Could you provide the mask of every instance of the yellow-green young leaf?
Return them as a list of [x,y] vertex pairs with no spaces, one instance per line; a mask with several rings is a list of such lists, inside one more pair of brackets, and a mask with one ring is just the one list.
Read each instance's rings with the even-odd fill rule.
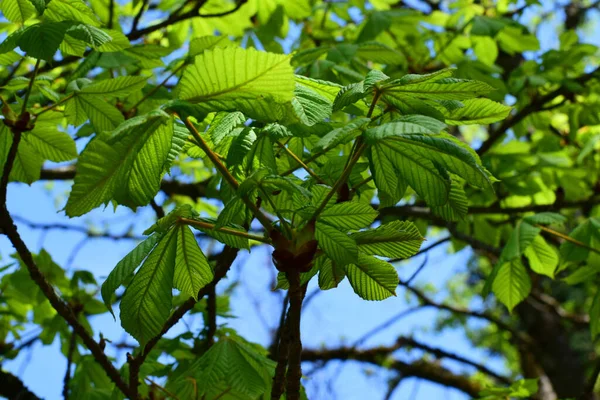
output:
[[180,225],[176,228],[177,232],[177,249],[174,276],[174,287],[184,293],[197,300],[198,291],[213,280],[213,271],[203,253],[199,247],[195,237],[190,228],[185,225]]
[[158,334],[171,313],[172,303],[172,292],[177,245],[177,229],[172,229],[163,237],[148,256],[124,293],[120,306],[120,318],[122,327],[137,340],[142,346],[151,338]]
[[197,104],[208,111],[240,111],[251,118],[274,121],[283,118],[285,110],[283,104],[291,102],[294,94],[295,82],[289,56],[258,51],[254,49],[247,49],[229,47],[224,49],[218,48],[206,51],[201,55],[196,57],[194,64],[187,67],[178,87],[178,98],[193,103]]
[[337,287],[346,275],[343,267],[339,266],[335,263],[329,258],[324,255],[322,255],[315,261],[315,265],[318,265],[319,271],[318,282],[320,290],[328,290]]
[[74,140],[66,133],[57,130],[56,126],[48,124],[36,125],[32,131],[24,133],[22,137],[24,141],[31,145],[35,150],[43,159],[58,162],[71,160],[77,157],[77,152]]
[[158,192],[166,161],[173,143],[173,120],[164,112],[155,112],[150,114],[130,119],[117,130],[101,134],[92,140],[79,157],[74,185],[65,209],[68,216],[79,216],[113,199],[119,203],[133,208],[147,204]]
[[125,97],[134,91],[141,90],[146,85],[147,77],[143,76],[122,76],[105,80],[97,81],[83,88],[78,94],[88,96],[97,96],[113,98],[114,97]]
[[343,202],[335,205],[324,210],[319,216],[318,220],[322,222],[344,231],[361,229],[370,226],[378,215],[378,212],[372,208],[369,204],[362,202]]
[[498,299],[512,312],[513,308],[527,297],[531,289],[531,281],[527,272],[520,259],[516,258],[501,265],[493,282],[492,289]]
[[529,246],[525,249],[524,254],[528,258],[531,269],[539,274],[554,278],[554,274],[559,262],[558,252],[551,246],[550,246],[542,236],[538,235],[537,234]]
[[139,244],[121,260],[120,260],[102,285],[101,293],[104,303],[114,317],[114,314],[112,308],[112,296],[119,286],[123,284],[125,281],[136,269],[148,255],[156,245],[161,238],[163,234],[153,234]]
[[412,222],[406,221],[392,221],[392,222],[382,225],[374,229],[367,230],[351,234],[351,238],[354,239],[360,251],[367,254],[375,255],[392,258],[408,258],[418,252],[424,239],[421,235],[418,229]]
[[345,266],[346,275],[356,294],[366,300],[382,300],[391,296],[395,296],[395,290],[398,285],[399,279],[395,268],[389,263],[371,256],[359,252],[357,263]]
[[357,262],[358,256],[358,248],[354,240],[344,233],[330,226],[317,221],[316,226],[315,237],[320,247],[333,261],[341,266]]
[[81,0],[53,0],[48,3],[44,15],[47,20],[60,22],[61,21],[77,21],[96,27],[100,27],[100,23],[94,12]]
[[450,125],[481,124],[482,125],[490,124],[505,119],[513,108],[484,98],[478,98],[476,99],[470,99],[462,101],[464,107],[457,108],[453,110],[445,115],[445,121]]
[[35,9],[33,5],[30,0],[3,0],[0,4],[0,10],[9,21],[21,23],[27,20],[35,14]]
[[118,109],[100,98],[93,96],[84,96],[76,95],[67,101],[65,107],[65,115],[70,123],[77,126],[82,124],[89,119],[95,130],[99,134],[106,131],[111,131],[124,121],[124,117]]

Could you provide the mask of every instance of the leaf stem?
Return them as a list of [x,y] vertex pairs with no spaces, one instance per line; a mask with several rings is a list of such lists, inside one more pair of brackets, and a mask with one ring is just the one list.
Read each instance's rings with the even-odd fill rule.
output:
[[554,230],[545,226],[538,224],[534,225],[544,231],[552,235],[556,236],[576,245],[598,254],[600,254],[600,250],[594,248],[569,236],[560,232]]
[[41,59],[37,59],[34,69],[33,74],[30,80],[28,88],[25,95],[24,102],[22,106],[21,113],[21,115],[24,115],[27,109],[27,104],[32,91],[32,88],[40,65]]
[[74,93],[73,93],[64,97],[57,102],[49,106],[42,108],[40,112],[34,115],[38,116],[44,113],[53,109],[62,104],[70,99],[74,97]]
[[202,221],[195,220],[187,218],[180,218],[179,221],[188,225],[202,229],[207,229],[232,235],[260,242],[267,244],[271,244],[271,240],[265,237],[248,233],[230,228],[224,227],[217,227],[213,224]]
[[262,186],[259,185],[259,189],[261,193],[261,196],[266,199],[275,212],[281,223],[281,225],[288,235],[289,238],[292,238],[292,228],[280,213],[280,212],[274,203],[271,198],[262,187]]
[[162,81],[156,86],[149,91],[137,102],[129,109],[128,113],[136,109],[141,104],[159,90],[163,86],[174,76],[188,64],[184,61],[181,65],[174,70]]
[[295,161],[312,177],[319,183],[321,184],[325,184],[325,183],[321,177],[320,177],[302,161],[299,157],[283,144],[276,142],[278,146],[279,146]]
[[[187,117],[184,121],[185,125],[192,134],[198,143],[199,147],[204,151],[224,178],[232,187],[236,193],[239,188],[239,183],[233,176],[219,158],[210,148],[190,120]],[[268,217],[246,196],[241,196],[242,199],[247,206],[252,212],[253,214],[269,233],[273,228],[272,223]]]

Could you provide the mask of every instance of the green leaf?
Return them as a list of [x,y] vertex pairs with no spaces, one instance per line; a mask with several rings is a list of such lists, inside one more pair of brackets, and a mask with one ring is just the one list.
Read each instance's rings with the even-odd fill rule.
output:
[[66,133],[58,131],[54,125],[48,124],[36,124],[35,128],[31,131],[24,134],[22,139],[26,142],[44,159],[56,162],[67,161],[71,160],[77,157],[77,152],[74,140]]
[[479,124],[484,125],[490,124],[505,119],[509,114],[512,108],[485,98],[479,98],[477,99],[469,99],[463,101],[464,107],[458,108],[445,115],[445,121],[450,125]]
[[120,318],[122,327],[137,340],[142,347],[150,339],[160,333],[161,329],[171,313],[172,303],[172,292],[177,246],[177,230],[173,229],[164,236],[148,256],[130,284],[127,288],[120,303]]
[[358,248],[356,242],[346,234],[330,226],[317,221],[316,226],[315,237],[320,247],[333,261],[341,266],[357,262],[358,256]]
[[219,145],[224,138],[230,136],[233,130],[244,123],[246,119],[242,113],[238,112],[217,112],[210,123],[210,127],[207,132],[214,144]]
[[65,208],[67,215],[72,217],[81,215],[113,199],[119,203],[134,208],[148,203],[158,191],[166,162],[172,144],[173,130],[173,120],[161,111],[127,120],[118,130],[101,134],[92,140],[79,157],[74,185]]
[[[568,236],[588,246],[591,246],[593,236],[600,237],[600,230],[598,229],[598,225],[593,223],[594,219],[593,218],[587,220],[575,228]],[[591,253],[589,250],[574,243],[565,240],[560,247],[560,253],[562,258],[566,261],[580,262],[586,260]]]
[[346,274],[356,294],[366,300],[382,300],[391,296],[395,296],[395,290],[398,285],[399,280],[398,275],[394,267],[389,263],[378,259],[374,257],[359,253],[357,263],[348,265],[345,268]]
[[405,65],[407,61],[403,53],[384,44],[377,42],[370,41],[370,42],[361,43],[356,52],[356,56],[359,58],[382,64],[391,65]]
[[225,47],[231,44],[231,43],[226,36],[214,36],[203,36],[191,39],[189,43],[189,56],[194,57],[202,53],[206,50],[211,49],[220,44]]
[[500,301],[512,312],[515,306],[525,299],[528,295],[531,289],[531,281],[525,268],[518,257],[510,262],[502,264],[493,283],[492,290]]
[[102,285],[101,292],[104,303],[114,317],[114,313],[112,309],[112,296],[119,286],[123,284],[126,280],[144,260],[156,245],[163,235],[160,234],[154,234],[149,237],[136,246],[132,251],[127,254],[124,258],[120,260]]
[[253,144],[248,155],[248,164],[251,165],[256,164],[255,169],[263,167],[274,173],[277,173],[277,165],[272,143],[268,135],[262,134]]
[[375,255],[392,258],[408,258],[418,252],[424,239],[421,235],[418,229],[412,222],[404,221],[392,221],[392,222],[382,225],[374,229],[367,230],[351,234],[350,237],[354,239],[360,251],[367,254]]
[[95,130],[98,134],[115,129],[120,124],[125,120],[122,113],[114,106],[95,96],[84,96],[76,95],[65,103],[65,115],[70,123],[77,126],[82,124],[89,119]]
[[[50,61],[58,49],[62,41],[67,30],[72,26],[71,22],[43,22],[43,23],[32,25],[14,34],[18,33],[17,44],[28,56],[39,59]],[[9,41],[10,37],[6,40]]]
[[448,201],[447,205],[431,207],[431,210],[433,214],[442,218],[448,221],[455,221],[464,220],[468,212],[468,201],[462,185],[456,181],[452,180],[448,197]]
[[3,0],[0,4],[0,10],[9,21],[13,22],[22,23],[27,20],[34,15],[36,11],[32,3],[28,0]]
[[356,137],[361,134],[362,130],[371,120],[367,118],[356,118],[349,123],[341,127],[331,131],[324,136],[317,142],[312,151],[314,153],[331,149],[340,144],[344,144],[352,140]]
[[[296,84],[296,87],[294,91],[294,97],[291,102],[291,106],[295,115],[301,123],[308,126],[312,126],[330,117],[332,112],[332,104],[330,100],[316,92],[300,84]],[[291,123],[296,118],[289,118]]]
[[100,29],[90,25],[81,24],[77,24],[70,27],[66,32],[67,35],[79,40],[90,45],[92,48],[96,49],[112,40],[111,36],[104,31]]
[[45,18],[51,21],[78,21],[95,27],[99,27],[100,23],[95,13],[81,0],[53,0],[47,3],[46,9],[44,14]]
[[370,226],[378,215],[378,212],[372,208],[369,204],[361,202],[343,202],[332,206],[324,210],[319,216],[318,221],[328,224],[338,229],[346,231],[364,228]]
[[[228,337],[223,337],[200,357],[190,364],[185,373],[170,385],[166,385],[169,390],[175,389],[177,393],[189,393],[185,398],[203,397],[209,399],[214,399],[223,393],[227,393],[227,398],[246,399],[256,399],[269,390],[270,384],[268,377],[272,376],[274,369],[274,362],[241,342]],[[184,386],[190,386],[187,391]]]
[[526,217],[522,220],[533,225],[537,224],[546,225],[561,225],[567,222],[568,219],[560,214],[556,213],[548,212],[543,212],[530,216]]
[[540,229],[524,221],[522,221],[517,224],[512,232],[510,237],[502,251],[501,258],[504,262],[520,257],[531,244],[540,232]]
[[[377,154],[378,162],[372,162],[372,167],[377,168],[380,162],[388,171],[390,162],[411,187],[431,206],[440,206],[446,204],[450,187],[450,182],[447,172],[453,173],[464,179],[470,184],[479,188],[491,187],[490,177],[475,152],[452,136],[444,133],[434,134],[424,133],[433,128],[438,121],[432,118],[420,116],[412,122],[407,121],[393,122],[369,129],[365,133],[366,140],[372,147],[372,154]],[[383,176],[378,177],[375,170],[376,183],[381,183]]]
[[[24,182],[30,184],[38,180],[40,176],[40,172],[43,164],[43,158],[37,152],[34,147],[30,145],[27,141],[22,140],[19,144],[17,152],[10,175],[10,181],[15,181]],[[1,165],[5,165],[9,150],[12,144],[13,138],[12,134],[6,125],[0,124],[0,159]]]
[[333,103],[333,110],[336,111],[353,104],[362,99],[370,95],[373,91],[373,89],[378,83],[387,81],[390,77],[377,70],[371,70],[367,75],[363,81],[351,84],[340,89]]
[[213,271],[203,253],[199,247],[195,237],[190,228],[185,225],[181,225],[176,228],[177,232],[177,248],[174,275],[174,287],[196,300],[199,292],[202,288],[212,281],[213,277]]
[[291,102],[293,97],[295,84],[293,72],[289,60],[289,56],[257,51],[253,49],[247,49],[229,47],[225,49],[216,48],[212,50],[208,50],[196,57],[194,64],[187,67],[178,86],[178,98],[198,105],[209,111],[234,111],[238,110],[254,119],[275,121],[283,117],[284,109],[281,105]]
[[79,92],[80,95],[93,96],[99,95],[110,98],[119,97],[125,97],[134,92],[142,89],[146,84],[148,78],[144,76],[121,76],[119,77],[98,81],[97,81],[87,86],[80,91]]
[[537,235],[528,247],[524,251],[525,256],[528,258],[531,269],[539,274],[554,278],[554,274],[559,262],[558,254],[554,247],[550,246],[541,235]]
[[344,278],[346,276],[344,267],[339,266],[335,263],[329,258],[323,255],[317,258],[315,264],[319,266],[318,286],[322,290],[328,290],[337,287]]
[[382,87],[384,100],[387,97],[407,97],[414,96],[422,99],[445,100],[462,100],[477,97],[483,94],[490,93],[496,89],[483,82],[452,78],[445,78],[436,80],[427,80],[419,82],[416,80],[409,83],[405,83],[400,80],[389,82]]

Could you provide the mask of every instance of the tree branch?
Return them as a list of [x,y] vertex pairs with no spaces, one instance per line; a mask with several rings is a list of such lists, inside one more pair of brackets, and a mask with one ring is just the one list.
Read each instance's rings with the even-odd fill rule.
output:
[[[403,377],[417,377],[446,386],[455,388],[464,392],[471,396],[476,398],[483,387],[476,381],[465,376],[456,374],[436,363],[421,360],[410,363],[397,360],[390,363],[385,362],[385,366],[401,373]],[[367,350],[359,350],[343,347],[336,349],[322,350],[304,349],[301,356],[304,361],[354,360],[364,362],[383,367],[383,363],[390,354],[390,348],[380,347]]]
[[[559,88],[544,95],[534,98],[534,100],[526,106],[522,108],[514,115],[505,119],[498,127],[490,132],[488,139],[485,140],[477,151],[480,156],[486,153],[507,131],[530,115],[539,111],[547,103],[560,96],[563,96],[571,93],[571,89],[566,86],[560,86]],[[600,71],[600,67],[593,71],[577,78],[573,79],[576,83],[583,84],[597,76]]]
[[20,379],[16,376],[8,372],[2,371],[0,368],[0,396],[4,397],[8,399],[31,400],[40,400],[40,398],[28,389]]

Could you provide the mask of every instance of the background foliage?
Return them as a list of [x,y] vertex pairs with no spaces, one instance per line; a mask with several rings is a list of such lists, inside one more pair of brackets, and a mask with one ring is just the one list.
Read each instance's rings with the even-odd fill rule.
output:
[[[63,398],[146,398],[203,399],[326,398],[322,378],[334,383],[344,365],[358,363],[375,389],[349,391],[359,373],[342,375],[340,396],[403,398],[402,383],[412,379],[447,387],[469,398],[594,399],[600,367],[596,354],[600,300],[596,284],[600,258],[598,88],[597,47],[588,40],[597,18],[599,2],[475,1],[442,2],[428,1],[152,1],[2,0],[1,91],[3,122],[0,128],[0,226],[9,241],[0,273],[0,363],[37,355],[34,349],[59,343],[67,368],[60,382]],[[40,181],[57,183],[46,187],[51,196],[32,201],[35,209],[45,202],[60,213],[50,223],[14,212],[23,209],[15,195],[40,194]],[[352,319],[351,332],[336,331],[336,339],[321,340],[321,325],[302,313],[317,296],[321,318],[334,320],[339,312]],[[33,399],[50,395],[29,389],[17,371],[0,370],[0,397]],[[65,243],[52,246],[22,230],[75,231],[83,238],[64,258]],[[98,271],[76,259],[79,250],[92,240],[97,263],[115,262]],[[243,326],[261,320],[270,331],[259,341]],[[363,300],[383,300],[356,314],[350,291]],[[396,324],[426,309],[435,310],[419,324]],[[121,243],[118,258],[100,237]],[[451,335],[460,335],[465,354],[453,349]],[[376,322],[374,310],[390,312]],[[407,258],[419,261],[409,274]],[[557,42],[540,47],[545,35]],[[449,259],[461,264],[448,273]],[[121,329],[108,329],[114,316]]]

